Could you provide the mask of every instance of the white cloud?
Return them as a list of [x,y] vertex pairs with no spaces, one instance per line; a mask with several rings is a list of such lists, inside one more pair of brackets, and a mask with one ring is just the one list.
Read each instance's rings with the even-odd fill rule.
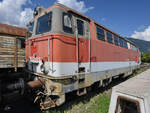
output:
[[24,27],[26,27],[26,25],[32,18],[33,10],[30,8],[24,8],[23,10],[23,6],[27,4],[31,4],[31,1],[29,0],[4,0],[0,2],[0,23],[14,25]]
[[144,31],[140,32],[134,31],[134,33],[130,36],[136,39],[140,39],[148,41],[150,41],[150,26],[148,26]]
[[57,0],[57,2],[65,5],[80,12],[82,13],[86,13],[88,11],[93,9],[95,7],[89,7],[87,8],[84,2],[85,1],[71,0]]
[[142,31],[142,30],[146,29],[147,26],[143,25],[139,26],[137,29],[138,31]]

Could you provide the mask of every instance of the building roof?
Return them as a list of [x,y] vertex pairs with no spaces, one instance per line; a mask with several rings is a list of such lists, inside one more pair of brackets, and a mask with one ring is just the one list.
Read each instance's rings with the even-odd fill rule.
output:
[[124,94],[132,95],[132,96],[144,98],[145,97],[150,97],[150,69],[148,69],[148,70],[140,74],[135,77],[128,80],[122,83],[117,86],[114,87],[114,89],[118,92],[120,92]]
[[27,36],[27,32],[28,30],[27,29],[14,26],[4,24],[0,24],[0,34],[6,34],[16,36],[20,36],[24,37]]

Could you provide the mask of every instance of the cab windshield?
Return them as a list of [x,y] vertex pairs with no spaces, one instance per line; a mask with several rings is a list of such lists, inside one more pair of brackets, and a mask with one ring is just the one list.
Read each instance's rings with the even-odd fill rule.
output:
[[37,22],[36,33],[35,32],[36,35],[48,32],[51,30],[52,18],[52,12],[50,12],[38,18]]

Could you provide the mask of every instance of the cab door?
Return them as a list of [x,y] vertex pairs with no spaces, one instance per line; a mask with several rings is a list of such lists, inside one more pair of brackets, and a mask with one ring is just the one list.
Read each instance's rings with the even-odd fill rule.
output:
[[78,73],[89,73],[90,71],[90,37],[89,28],[89,24],[88,20],[87,20],[83,18],[81,18],[77,16],[73,17],[75,18],[75,27],[76,33],[75,31],[76,35],[76,53],[77,57],[78,69]]

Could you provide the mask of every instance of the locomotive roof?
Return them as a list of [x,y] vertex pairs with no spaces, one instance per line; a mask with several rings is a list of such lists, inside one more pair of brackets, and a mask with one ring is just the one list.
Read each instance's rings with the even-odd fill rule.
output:
[[[64,5],[59,3],[56,3],[50,7],[48,7],[50,8],[43,10],[47,12],[54,8],[58,7],[61,8],[66,11],[69,12],[73,13],[80,16],[81,17],[86,19],[90,21],[94,21],[94,23],[106,30],[114,34],[119,37],[124,39],[125,40],[129,42],[138,48],[134,43],[129,40],[125,38],[124,38],[118,34],[109,29],[102,25],[93,20],[87,16],[84,15],[75,10],[72,9]],[[35,18],[36,18],[41,15],[41,14],[42,13],[38,14]],[[33,21],[33,20],[32,19],[32,21]]]
[[133,96],[142,98],[146,97],[150,97],[150,69],[148,69],[148,70],[140,74],[135,77],[128,80],[122,83],[117,86],[114,87],[114,89],[118,92],[122,92],[120,93],[127,94]]
[[28,30],[27,29],[18,27],[5,24],[0,24],[0,33],[2,34],[6,34],[15,36],[19,36],[23,37],[27,36],[27,32]]

